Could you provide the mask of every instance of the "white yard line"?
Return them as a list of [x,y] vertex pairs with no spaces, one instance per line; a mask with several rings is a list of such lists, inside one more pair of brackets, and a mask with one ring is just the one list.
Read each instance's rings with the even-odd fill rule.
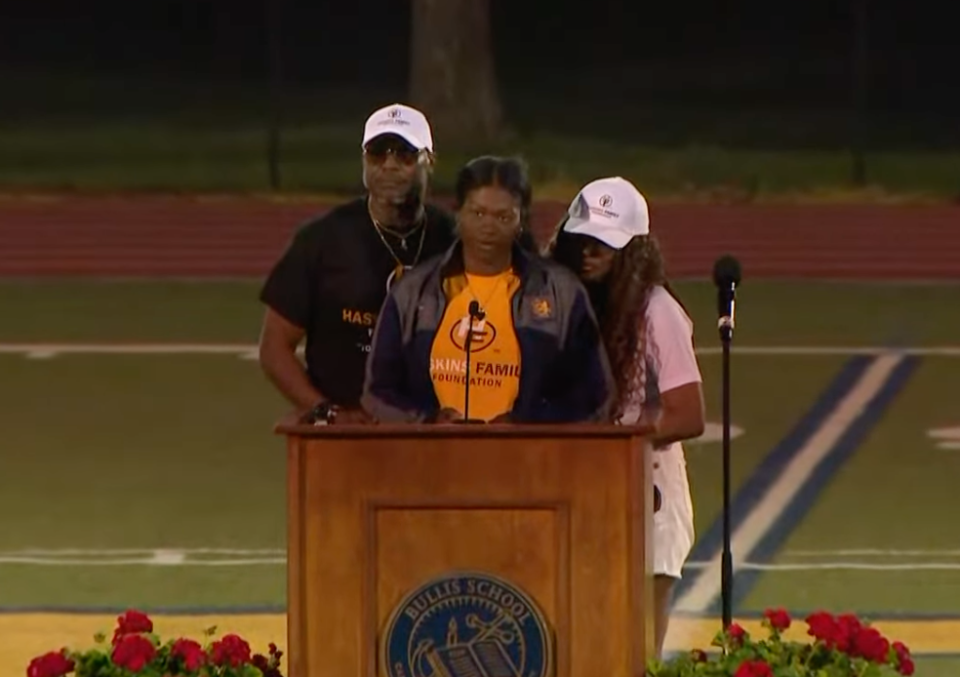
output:
[[209,344],[145,343],[123,344],[53,344],[37,343],[35,344],[0,344],[0,354],[11,354],[22,355],[30,359],[49,359],[62,355],[215,355],[237,356],[243,359],[256,359],[258,352],[257,345],[233,344]]
[[945,562],[941,563],[927,562],[916,562],[896,564],[890,564],[859,562],[826,562],[822,563],[799,563],[795,564],[781,563],[744,563],[740,568],[747,570],[751,569],[762,571],[799,571],[822,570],[857,570],[890,571],[941,570],[953,570],[960,571],[960,562]]
[[165,553],[149,557],[101,559],[58,559],[34,557],[12,556],[0,556],[0,565],[18,565],[64,567],[96,567],[119,566],[169,566],[192,567],[215,567],[269,565],[279,565],[286,564],[286,558],[247,558],[212,560],[191,560],[173,553]]
[[[258,347],[254,344],[174,343],[0,343],[0,354],[22,355],[35,359],[45,359],[61,355],[226,355],[234,355],[246,359],[256,359]],[[898,355],[960,357],[960,346],[900,347],[865,346],[743,346],[733,344],[732,353],[746,355],[805,356]],[[721,352],[721,347],[700,347],[696,353],[703,355],[715,355]]]
[[[883,355],[874,361],[820,427],[787,465],[739,527],[730,537],[734,572],[741,568],[746,558],[768,532],[841,437],[854,423],[870,402],[880,391],[904,357],[899,355]],[[704,612],[721,591],[721,552],[719,548],[694,583],[676,603],[676,610],[688,612]]]
[[960,556],[960,549],[873,549],[866,548],[862,549],[805,550],[795,550],[785,551],[781,555],[787,557],[956,557]]
[[[0,565],[47,567],[81,567],[85,568],[106,567],[156,566],[165,567],[224,567],[276,565],[286,565],[286,550],[277,548],[159,548],[125,549],[121,548],[95,549],[72,548],[52,549],[28,548],[16,550],[0,551]],[[896,571],[929,570],[960,571],[960,562],[934,562],[929,560],[917,562],[887,563],[852,561],[780,563],[738,562],[737,569],[778,572],[825,570]],[[801,553],[822,554],[846,554],[865,555],[897,553],[936,555],[960,555],[960,551],[950,550],[864,550],[796,551]],[[684,569],[690,571],[709,569],[713,565],[713,561],[691,561],[684,564]],[[197,555],[218,557],[215,559],[196,559]]]
[[[734,346],[730,349],[732,353],[738,353],[750,355],[788,356],[792,355],[803,356],[844,356],[863,355],[886,356],[892,355],[905,356],[925,356],[960,357],[960,346],[900,347],[868,346]],[[711,347],[698,350],[698,354],[720,354],[721,347]]]
[[286,564],[285,550],[276,549],[157,548],[153,549],[72,549],[25,549],[13,551],[0,551],[0,565],[71,567],[158,566],[197,567],[250,566],[257,565],[277,565]]
[[[772,572],[830,570],[892,571],[936,570],[953,571],[960,571],[960,562],[919,562],[885,563],[846,561],[848,562],[782,563],[740,562],[737,566],[738,571],[750,570]],[[712,562],[689,562],[684,565],[685,570],[697,571],[710,568]]]
[[98,557],[121,556],[152,555],[158,552],[171,551],[191,555],[256,555],[260,556],[275,555],[282,555],[286,553],[285,549],[205,548],[123,548],[109,549],[60,548],[54,549],[30,548],[14,550],[0,551],[0,556],[55,557]]

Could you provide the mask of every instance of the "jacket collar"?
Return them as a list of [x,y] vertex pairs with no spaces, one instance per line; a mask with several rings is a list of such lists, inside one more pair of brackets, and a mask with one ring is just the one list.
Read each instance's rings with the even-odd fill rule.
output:
[[[442,279],[465,274],[462,251],[462,240],[459,237],[443,256],[439,265],[440,274]],[[526,280],[534,263],[532,257],[518,242],[514,242],[512,246],[511,263],[518,277],[522,280]]]

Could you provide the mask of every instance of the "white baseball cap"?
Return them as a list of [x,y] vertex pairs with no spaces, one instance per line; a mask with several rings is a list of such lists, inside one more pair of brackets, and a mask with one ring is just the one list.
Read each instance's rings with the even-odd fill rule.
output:
[[568,233],[585,235],[595,238],[616,249],[622,249],[633,237],[647,235],[649,231],[649,215],[647,201],[631,182],[618,176],[599,179],[584,186],[570,205],[568,211],[568,219],[562,229]]
[[365,147],[370,140],[383,134],[395,134],[403,138],[418,150],[424,150],[433,151],[433,140],[430,126],[424,114],[418,110],[402,104],[393,104],[379,109],[370,115],[365,124],[362,147]]

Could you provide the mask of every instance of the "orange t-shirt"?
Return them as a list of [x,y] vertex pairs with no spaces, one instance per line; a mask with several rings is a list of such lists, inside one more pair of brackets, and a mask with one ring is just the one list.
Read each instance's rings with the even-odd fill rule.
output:
[[494,276],[466,275],[461,290],[454,289],[432,344],[430,374],[440,406],[464,413],[466,358],[465,346],[470,323],[469,304],[476,299],[485,315],[481,321],[474,318],[470,356],[470,387],[469,418],[489,421],[511,410],[519,390],[520,368],[520,350],[513,323],[512,298],[519,285],[519,280],[511,270]]

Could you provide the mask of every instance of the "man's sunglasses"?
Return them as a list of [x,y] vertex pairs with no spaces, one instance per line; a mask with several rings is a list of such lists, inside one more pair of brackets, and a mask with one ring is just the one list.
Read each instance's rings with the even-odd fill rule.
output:
[[411,165],[417,162],[420,152],[411,145],[401,141],[391,139],[383,141],[376,139],[368,143],[364,150],[364,154],[372,161],[379,164],[385,162],[389,156],[393,156],[400,163],[406,165]]

